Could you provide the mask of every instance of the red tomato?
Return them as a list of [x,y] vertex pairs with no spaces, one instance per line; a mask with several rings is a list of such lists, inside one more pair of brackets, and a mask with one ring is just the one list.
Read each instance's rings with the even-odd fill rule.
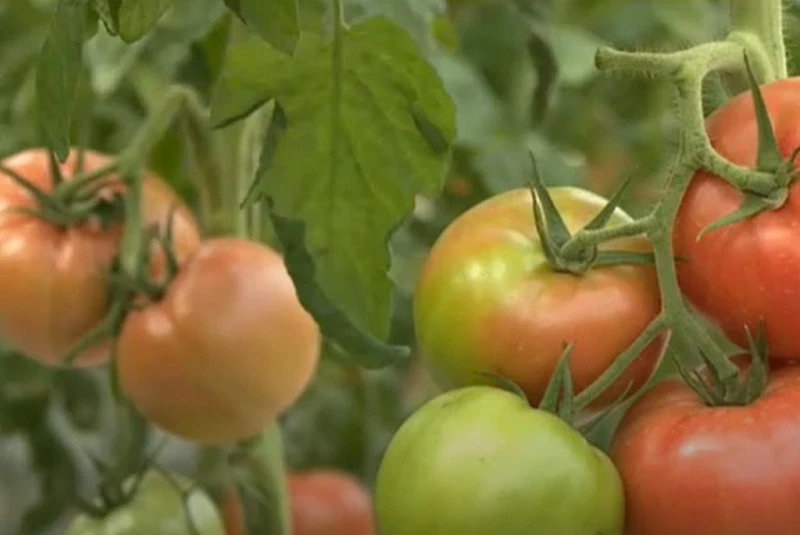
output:
[[[552,271],[548,264],[535,229],[531,193],[526,188],[502,193],[477,205],[455,220],[439,238],[424,266],[414,296],[414,321],[420,349],[431,365],[434,376],[445,386],[470,385],[480,380],[476,373],[490,372],[502,375],[522,386],[531,403],[539,402],[566,342],[575,342],[570,365],[577,392],[589,386],[640,334],[660,311],[660,299],[654,267],[627,265],[592,269],[582,276]],[[576,233],[606,205],[604,199],[588,191],[564,187],[549,190],[569,229]],[[646,382],[661,352],[662,340],[656,340],[640,355],[618,381],[596,401],[596,408],[616,399],[631,382],[636,389]],[[649,246],[644,237],[621,239],[604,245],[619,250],[646,250]],[[631,219],[619,209],[609,224],[616,225]]]
[[359,481],[348,474],[339,471],[318,469],[310,472],[290,474],[288,481],[293,535],[371,535],[375,534],[371,495]]
[[164,429],[188,439],[208,443],[225,443],[250,438],[272,421],[302,393],[315,371],[320,352],[320,336],[316,323],[298,301],[294,285],[280,256],[264,245],[234,238],[220,238],[203,242],[171,283],[161,300],[132,311],[124,322],[118,343],[117,364],[120,384],[124,392],[147,418]]
[[[73,344],[100,322],[107,312],[109,297],[107,278],[110,263],[118,252],[123,227],[120,223],[104,231],[94,220],[65,229],[36,217],[9,211],[19,208],[37,208],[37,202],[28,191],[0,173],[0,292],[2,299],[0,310],[0,339],[44,364],[57,365]],[[172,206],[176,207],[173,223],[176,252],[179,260],[183,259],[199,244],[199,234],[194,219],[189,210],[163,181],[152,173],[147,173],[143,181],[142,218],[145,225],[156,224],[165,226]],[[21,152],[4,160],[3,165],[15,171],[46,192],[52,191],[47,152],[38,149]],[[80,366],[96,365],[108,357],[108,343],[100,343],[82,354],[74,363]],[[107,155],[86,151],[84,158],[84,169],[91,172],[111,162]],[[66,181],[72,178],[77,152],[73,151],[65,164],[59,166]],[[99,193],[106,196],[111,190],[119,191],[123,186],[117,181]]]
[[[713,222],[733,212],[741,202],[744,194],[720,178],[702,171],[695,175],[680,207],[674,233],[675,253],[686,258],[677,264],[680,284],[684,293],[697,307],[715,320],[732,340],[746,348],[745,324],[754,332],[761,317],[765,322],[766,337],[771,357],[782,359],[800,359],[800,338],[796,335],[800,327],[800,277],[800,250],[797,246],[797,230],[800,224],[800,181],[791,186],[788,200],[780,209],[764,212],[754,217],[707,233],[698,240],[699,232]],[[731,100],[708,118],[707,129],[713,146],[722,156],[739,165],[755,166],[757,151],[757,129],[751,93],[747,92]],[[782,154],[787,158],[800,144],[800,105],[800,77],[776,82],[761,88]]]
[[683,381],[676,379],[661,382],[634,404],[618,428],[611,454],[623,480],[627,514],[627,532],[631,535],[796,535],[800,522],[800,509],[796,503],[800,491],[800,397],[800,367],[787,367],[773,372],[765,394],[751,405],[744,407],[708,407]]

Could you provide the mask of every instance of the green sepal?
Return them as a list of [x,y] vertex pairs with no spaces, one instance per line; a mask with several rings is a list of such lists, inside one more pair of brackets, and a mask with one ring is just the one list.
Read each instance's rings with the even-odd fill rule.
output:
[[634,178],[634,173],[630,172],[626,176],[602,209],[584,228],[586,230],[597,230],[603,228],[610,220],[616,210],[619,206]]
[[756,168],[760,171],[773,173],[779,170],[783,162],[783,159],[779,149],[767,108],[760,90],[758,82],[755,77],[747,54],[745,51],[744,60],[749,84],[753,100],[758,132],[758,151]]
[[714,406],[718,404],[718,400],[716,394],[702,376],[696,369],[689,369],[678,355],[677,352],[673,352],[673,362],[676,368],[683,379],[698,395],[704,402],[707,406]]
[[[555,246],[557,252],[571,237],[570,233],[541,178],[534,154],[530,152],[531,173],[526,177],[533,196],[534,210],[538,212],[537,203],[541,203],[541,216],[536,217],[536,229],[543,244],[546,242]],[[539,224],[543,220],[544,225]]]
[[574,347],[574,343],[570,343],[565,345],[556,367],[539,404],[538,409],[553,413],[572,426],[574,415],[574,396],[573,385],[569,363],[570,356]]
[[652,253],[645,253],[630,251],[599,251],[593,263],[593,267],[607,267],[617,265],[651,265],[655,263],[655,255]]
[[744,383],[744,391],[743,396],[745,404],[750,404],[762,395],[767,385],[769,372],[768,357],[768,349],[763,320],[758,323],[756,335],[754,340],[749,328],[745,325],[745,330],[748,342],[749,351],[752,358],[749,372],[747,378]]
[[[633,401],[628,397],[633,388],[633,383],[631,380],[621,395],[616,398],[614,402],[602,410],[593,415],[590,419],[578,427],[578,431],[585,436],[591,433],[600,426],[606,423],[623,404],[631,405]],[[641,389],[640,393],[645,390]]]
[[761,196],[756,194],[746,193],[740,205],[734,212],[715,221],[701,230],[696,239],[699,241],[706,233],[741,221],[747,219],[767,210],[773,210],[781,207],[785,203],[788,198],[788,189],[784,187],[776,190],[768,197]]
[[520,397],[529,403],[527,396],[523,389],[516,383],[510,379],[497,373],[489,372],[480,372],[474,375],[482,379],[487,379],[494,383],[502,389],[510,392]]

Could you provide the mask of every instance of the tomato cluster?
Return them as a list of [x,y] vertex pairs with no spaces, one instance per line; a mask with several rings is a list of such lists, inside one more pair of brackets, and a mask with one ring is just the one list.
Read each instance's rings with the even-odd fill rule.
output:
[[[661,290],[652,264],[596,266],[581,274],[556,268],[546,251],[540,221],[535,221],[534,193],[525,189],[500,194],[467,211],[446,229],[432,249],[416,289],[414,315],[421,351],[441,385],[452,389],[427,403],[406,421],[391,442],[381,464],[376,495],[378,522],[383,535],[481,534],[486,533],[576,535],[788,535],[799,532],[800,514],[794,499],[800,488],[800,366],[800,339],[797,334],[800,257],[795,243],[800,199],[797,183],[790,184],[786,204],[708,231],[703,231],[744,204],[745,194],[730,183],[705,171],[696,171],[681,204],[672,234],[679,284],[686,300],[744,349],[762,324],[771,367],[762,393],[746,402],[709,401],[692,381],[670,376],[635,398],[615,432],[608,455],[589,444],[577,430],[551,412],[529,406],[543,400],[568,342],[573,345],[569,367],[575,390],[580,393],[601,376],[661,312]],[[708,118],[707,129],[713,148],[728,161],[748,168],[756,165],[759,134],[752,92],[736,96]],[[797,98],[800,93],[800,77],[770,84],[761,89],[781,156],[788,161],[800,145]],[[636,392],[651,376],[663,347],[663,338],[656,338],[594,403],[596,409],[612,406],[625,393]],[[585,226],[604,207],[604,199],[575,188],[550,188],[549,194],[571,233]],[[618,251],[646,251],[639,238],[624,238],[602,244]],[[481,383],[502,376],[520,387],[520,395]],[[736,360],[742,379],[755,372],[755,364]],[[609,225],[622,224],[630,219],[618,209]]]

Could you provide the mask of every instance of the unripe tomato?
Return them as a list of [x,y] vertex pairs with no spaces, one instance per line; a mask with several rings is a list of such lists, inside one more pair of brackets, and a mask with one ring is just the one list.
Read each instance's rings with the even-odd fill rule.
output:
[[529,535],[536,533],[551,535],[623,535],[624,506],[621,482],[611,461],[562,420],[550,413],[529,407],[525,400],[507,391],[485,386],[474,386],[447,392],[424,405],[403,424],[392,440],[380,464],[376,494],[377,527],[382,535],[484,535],[488,534]]
[[[715,320],[730,338],[742,347],[747,347],[745,325],[754,333],[762,319],[771,359],[800,359],[800,298],[800,278],[796,275],[800,269],[800,250],[797,246],[797,229],[800,224],[800,181],[790,185],[788,198],[783,206],[775,210],[768,210],[739,222],[700,235],[701,231],[715,221],[734,212],[741,204],[745,194],[721,178],[704,171],[697,171],[686,191],[675,223],[674,238],[675,253],[683,258],[677,265],[681,289],[696,307]],[[706,127],[712,145],[719,154],[737,165],[754,166],[757,158],[758,138],[752,95],[749,91],[732,99],[709,116]],[[800,107],[797,103],[800,92],[800,76],[774,82],[761,88],[781,154],[787,159],[800,145]]]
[[292,535],[374,535],[374,525],[371,496],[359,481],[348,474],[334,470],[317,469],[313,471],[289,474],[288,484],[292,523]]
[[800,410],[800,368],[792,366],[773,370],[765,393],[749,406],[728,406],[710,407],[681,379],[662,381],[634,403],[621,422],[611,449],[611,456],[622,477],[626,498],[627,533],[631,535],[795,535],[800,525],[800,509],[796,501],[800,492]]
[[[105,517],[97,519],[84,514],[75,519],[67,531],[66,535],[224,535],[222,522],[213,501],[201,491],[194,488],[187,498],[181,493],[189,490],[190,482],[173,474],[171,482],[163,474],[153,471],[146,474],[133,500],[126,505],[113,510]],[[175,482],[180,488],[174,487]]]
[[162,299],[132,311],[124,322],[118,342],[117,366],[120,384],[124,392],[147,418],[164,429],[187,439],[207,443],[225,443],[250,438],[269,424],[302,393],[315,371],[320,351],[320,334],[315,322],[298,301],[294,285],[279,254],[260,244],[233,238],[219,238],[203,242],[170,284]]
[[[580,277],[550,269],[535,228],[531,192],[521,188],[492,197],[461,215],[444,232],[434,246],[424,266],[414,296],[414,319],[419,345],[438,381],[445,387],[475,384],[481,371],[502,375],[520,385],[532,403],[539,402],[567,342],[575,342],[570,364],[576,392],[588,387],[640,334],[661,310],[655,269],[648,265],[622,265],[592,269]],[[577,232],[601,210],[606,200],[585,190],[566,187],[549,190],[570,231]],[[597,408],[619,397],[631,382],[635,390],[646,382],[661,352],[663,340],[655,340],[617,381],[595,402]],[[636,237],[607,242],[603,247],[618,250],[643,251],[650,247],[644,238]],[[618,208],[609,225],[631,221],[622,210]]]
[[[107,278],[111,262],[118,252],[123,228],[121,223],[104,230],[94,220],[70,227],[63,228],[34,216],[11,211],[19,208],[36,209],[38,204],[30,193],[0,172],[0,302],[0,339],[43,364],[59,366],[60,360],[75,343],[101,321],[107,312],[109,297]],[[180,262],[199,244],[199,235],[193,215],[166,183],[152,173],[144,175],[142,191],[142,221],[144,225],[159,224],[162,228],[166,225],[171,209],[175,207],[173,222],[174,248]],[[15,171],[46,192],[52,192],[52,186],[47,153],[43,150],[26,150],[3,160],[2,164]],[[107,358],[109,343],[99,343],[75,359],[74,364],[84,366],[99,364]],[[97,170],[112,161],[108,156],[87,150],[84,155],[84,171]],[[77,151],[73,150],[68,159],[60,168],[65,180],[72,180]],[[121,190],[122,184],[112,182],[100,195]]]

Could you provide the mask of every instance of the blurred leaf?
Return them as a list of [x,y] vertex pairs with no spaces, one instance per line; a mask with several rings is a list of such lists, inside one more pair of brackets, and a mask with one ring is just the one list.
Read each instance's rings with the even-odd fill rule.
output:
[[39,124],[43,131],[47,144],[62,161],[67,157],[70,141],[70,125],[82,69],[82,46],[85,39],[97,22],[96,16],[86,0],[61,0],[51,20],[49,31],[38,60],[36,72],[36,100]]
[[595,55],[598,48],[607,43],[589,33],[579,29],[562,26],[552,28],[550,35],[550,40],[559,69],[561,81],[566,84],[577,85],[583,83],[597,73],[594,62]]
[[115,23],[113,27],[124,41],[131,43],[140,39],[153,27],[170,6],[172,0],[106,0],[109,9],[111,21]]
[[277,49],[290,55],[294,50],[299,37],[299,13],[298,0],[225,0],[225,4],[244,22],[259,35]]
[[85,46],[87,64],[90,74],[92,87],[95,93],[102,98],[107,96],[114,92],[137,61],[141,52],[146,44],[146,40],[140,40],[134,44],[129,45],[113,36],[103,27],[98,32]]

